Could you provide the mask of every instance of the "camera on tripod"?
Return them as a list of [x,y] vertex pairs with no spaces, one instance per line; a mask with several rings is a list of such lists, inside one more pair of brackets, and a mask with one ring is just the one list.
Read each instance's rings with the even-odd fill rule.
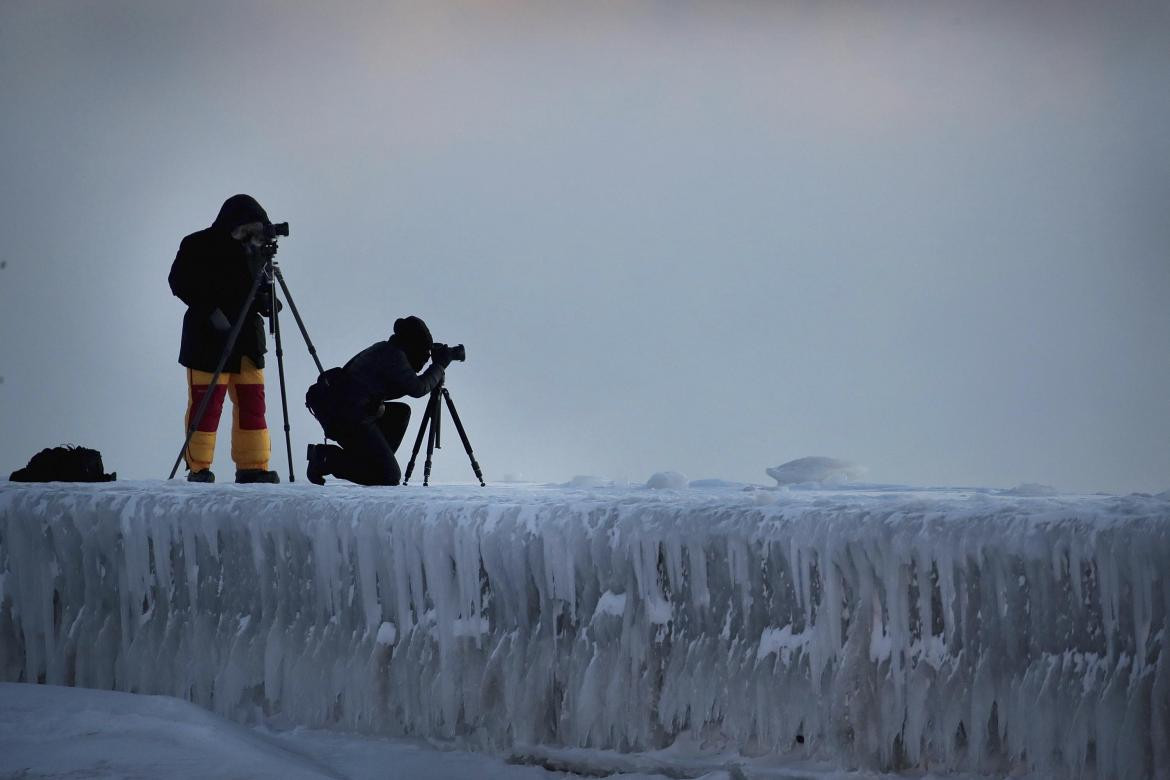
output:
[[466,361],[466,352],[463,344],[451,346],[441,343],[435,342],[432,346],[432,353],[447,351],[450,356],[452,361]]
[[263,226],[263,236],[265,241],[273,241],[279,236],[289,237],[289,223],[287,222],[273,224],[267,224]]

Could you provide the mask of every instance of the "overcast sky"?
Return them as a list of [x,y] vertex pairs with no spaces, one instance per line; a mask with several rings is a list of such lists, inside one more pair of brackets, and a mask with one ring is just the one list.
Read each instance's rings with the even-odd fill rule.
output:
[[[121,478],[165,478],[182,442],[186,376],[177,361],[183,307],[165,281],[181,237],[209,225],[225,197],[246,191],[292,228],[277,258],[325,365],[336,365],[388,333],[396,316],[422,315],[439,340],[466,343],[469,360],[450,369],[449,386],[488,477],[564,481],[579,473],[640,482],[656,471],[770,483],[763,468],[809,454],[856,460],[879,482],[1001,486],[1040,481],[1066,490],[1161,491],[1170,487],[1170,2],[601,2],[337,3],[0,0],[0,472],[12,471],[43,447],[70,441],[98,448]],[[304,445],[321,437],[302,400],[316,372],[291,317],[282,318],[296,469],[302,480]],[[268,391],[274,467],[287,477],[274,355],[269,351]],[[434,472],[441,481],[472,477],[453,429]],[[214,471],[230,480],[230,413],[225,410]]]

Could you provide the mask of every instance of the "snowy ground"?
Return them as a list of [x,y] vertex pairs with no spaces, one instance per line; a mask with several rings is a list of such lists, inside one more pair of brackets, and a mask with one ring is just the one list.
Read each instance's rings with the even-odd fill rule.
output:
[[[547,780],[554,778],[610,776],[618,780],[674,780],[678,778],[785,780],[873,780],[904,777],[922,780],[930,775],[888,775],[842,771],[809,764],[782,766],[770,761],[726,760],[721,768],[718,761],[689,759],[678,750],[642,755],[620,755],[578,750],[516,752],[507,763],[503,758],[457,750],[444,750],[426,742],[296,728],[288,730],[240,726],[180,699],[44,685],[0,683],[0,780],[66,780],[80,778],[167,778],[171,780],[243,779],[252,780]],[[538,759],[558,768],[558,772],[515,762]]]
[[[345,776],[416,759],[440,772],[528,771],[502,762],[511,759],[603,775],[618,772],[676,777],[825,777],[849,767],[1066,776],[1140,777],[1170,770],[1170,653],[1165,652],[1170,585],[1170,496],[1067,496],[1034,485],[1005,490],[849,486],[761,490],[713,480],[665,491],[580,480],[569,485],[363,489],[339,485],[201,486],[175,482],[0,486],[0,679],[178,696],[238,723],[266,724],[276,732],[229,731],[247,753],[277,744]],[[346,732],[425,736],[429,743],[490,753],[492,759],[420,751],[419,744],[342,736]],[[59,698],[56,706],[29,704],[50,721],[88,711]],[[85,720],[41,727],[36,733],[88,733]],[[26,754],[33,733],[5,727]],[[53,748],[38,751],[50,761],[67,753]]]
[[409,778],[511,780],[539,780],[553,775],[537,768],[510,766],[499,758],[456,751],[441,752],[413,742],[310,731],[271,732],[239,726],[187,702],[172,698],[29,684],[0,684],[0,778],[161,778],[201,780],[208,778],[248,778],[252,780],[321,780],[325,778]]

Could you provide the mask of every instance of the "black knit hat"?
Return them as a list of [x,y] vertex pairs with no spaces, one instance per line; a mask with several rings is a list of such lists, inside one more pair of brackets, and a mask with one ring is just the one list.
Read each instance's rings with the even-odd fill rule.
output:
[[405,345],[417,349],[429,350],[433,344],[433,338],[425,322],[417,316],[409,316],[404,318],[400,318],[395,321],[393,332]]

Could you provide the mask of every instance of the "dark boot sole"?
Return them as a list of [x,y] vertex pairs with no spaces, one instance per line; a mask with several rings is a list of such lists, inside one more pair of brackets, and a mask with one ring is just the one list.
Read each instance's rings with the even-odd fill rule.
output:
[[306,471],[306,478],[313,484],[321,486],[325,485],[324,473],[315,471],[314,465],[317,459],[316,454],[316,448],[324,445],[311,444],[307,444],[306,455],[308,465]]

